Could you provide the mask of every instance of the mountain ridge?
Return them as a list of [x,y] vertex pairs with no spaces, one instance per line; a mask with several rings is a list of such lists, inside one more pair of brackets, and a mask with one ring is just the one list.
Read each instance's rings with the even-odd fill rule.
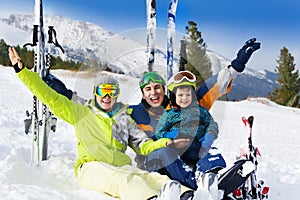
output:
[[[57,48],[51,48],[54,54],[58,55],[65,59],[70,59],[83,62],[87,62],[89,59],[93,60],[97,60],[102,63],[108,63],[110,68],[115,72],[122,73],[135,77],[139,77],[144,71],[147,71],[147,53],[146,44],[141,43],[120,34],[115,34],[102,28],[101,26],[87,22],[75,20],[59,15],[45,15],[44,20],[44,32],[46,33],[48,25],[52,25],[56,31],[58,40],[65,50],[67,54],[63,55]],[[267,70],[257,71],[246,67],[245,71],[237,76],[233,84],[233,88],[228,96],[228,100],[238,100],[247,98],[248,96],[255,97],[266,97],[277,85],[277,75]],[[34,15],[11,14],[8,18],[0,18],[0,38],[3,38],[10,45],[22,45],[31,40],[32,28],[34,21]],[[212,64],[212,71],[214,75],[221,69],[229,65],[231,60],[211,50],[206,51],[211,60]],[[159,72],[165,77],[166,56],[164,47],[157,47],[155,58],[155,63],[154,70]],[[141,37],[146,33],[142,30],[132,30],[132,32],[124,33],[135,38]],[[178,46],[174,53],[174,66],[178,65],[179,57]]]

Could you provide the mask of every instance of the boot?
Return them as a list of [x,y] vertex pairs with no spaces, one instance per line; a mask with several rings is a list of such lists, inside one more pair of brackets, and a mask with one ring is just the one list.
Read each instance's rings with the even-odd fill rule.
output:
[[165,183],[159,192],[157,197],[156,200],[180,200],[180,192],[181,194],[180,187],[181,187],[179,182],[174,180],[171,180],[166,183]]
[[207,173],[203,174],[200,174],[197,179],[197,183],[198,187],[194,194],[193,200],[199,200],[203,199],[210,200],[217,200],[222,199],[218,196],[220,196],[218,188],[218,178],[217,174],[213,173]]

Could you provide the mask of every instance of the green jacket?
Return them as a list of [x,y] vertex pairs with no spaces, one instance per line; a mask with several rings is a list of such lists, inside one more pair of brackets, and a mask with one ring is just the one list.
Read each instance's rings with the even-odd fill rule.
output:
[[156,149],[166,146],[166,142],[170,140],[166,138],[156,141],[149,138],[147,136],[135,123],[129,115],[130,109],[127,109],[127,105],[122,104],[121,108],[111,117],[106,113],[98,109],[95,105],[94,100],[87,101],[84,105],[75,102],[56,92],[44,83],[37,73],[31,71],[26,68],[24,68],[17,74],[20,79],[31,92],[42,102],[47,105],[54,114],[68,123],[74,126],[75,131],[78,143],[78,157],[74,168],[76,176],[78,167],[84,162],[97,161],[104,162],[116,166],[131,165],[131,158],[124,153],[129,145],[137,154],[146,155]]

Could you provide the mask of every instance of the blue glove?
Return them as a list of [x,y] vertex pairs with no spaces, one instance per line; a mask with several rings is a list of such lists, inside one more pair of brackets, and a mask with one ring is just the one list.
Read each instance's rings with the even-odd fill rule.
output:
[[260,44],[261,45],[259,42],[256,42],[256,38],[251,38],[253,39],[248,40],[244,45],[239,51],[237,55],[237,58],[235,59],[231,62],[231,66],[238,72],[242,72],[245,68],[245,65],[248,61],[253,52],[260,48]]
[[201,145],[201,147],[199,151],[198,156],[200,158],[202,158],[206,156],[214,140],[214,136],[212,134],[208,133],[207,132],[201,140],[200,139]]
[[61,94],[65,96],[69,99],[71,99],[73,94],[74,93],[70,90],[66,88],[65,84],[56,77],[54,75],[50,74],[47,75],[47,76],[43,78],[43,81],[54,90],[58,93]]
[[203,138],[202,143],[201,142],[202,147],[206,148],[210,148],[214,140],[214,136],[212,134],[208,133],[206,133]]
[[179,132],[177,128],[176,128],[172,130],[168,132],[167,131],[164,135],[164,138],[167,138],[174,139],[178,136]]

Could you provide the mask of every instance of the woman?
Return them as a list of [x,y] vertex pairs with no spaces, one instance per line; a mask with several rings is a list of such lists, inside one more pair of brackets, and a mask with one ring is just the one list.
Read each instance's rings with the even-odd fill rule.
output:
[[30,71],[24,67],[15,49],[10,47],[9,50],[9,57],[18,77],[31,92],[42,102],[46,104],[55,115],[70,124],[74,126],[75,131],[78,144],[78,157],[74,168],[79,184],[83,187],[101,192],[117,198],[130,200],[135,199],[139,200],[144,199],[179,199],[180,193],[186,192],[193,193],[187,188],[182,186],[176,181],[172,181],[166,176],[141,170],[132,166],[130,157],[124,153],[128,145],[133,148],[135,152],[146,155],[152,151],[159,148],[174,145],[174,141],[165,138],[157,141],[148,138],[145,133],[138,128],[131,118],[127,111],[127,106],[117,102],[117,98],[120,92],[117,80],[111,77],[101,77],[98,83],[94,87],[94,99],[89,100],[83,105],[75,102],[56,92],[44,83],[37,73]]

